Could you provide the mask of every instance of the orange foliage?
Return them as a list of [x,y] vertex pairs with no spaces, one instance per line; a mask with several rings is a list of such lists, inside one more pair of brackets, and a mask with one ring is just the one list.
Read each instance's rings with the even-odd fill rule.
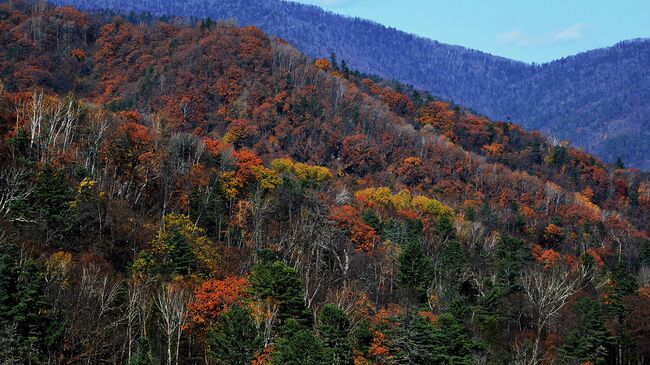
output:
[[350,241],[354,244],[357,251],[364,252],[371,252],[375,245],[379,241],[379,237],[374,229],[361,221],[360,212],[355,208],[349,205],[339,206],[333,207],[330,214],[330,218],[338,224],[342,228],[348,231]]
[[565,235],[563,229],[552,223],[545,227],[543,234],[543,238],[545,243],[552,244],[556,244],[562,241]]
[[257,352],[251,362],[251,365],[270,365],[271,363],[271,356],[274,350],[273,346],[272,345],[264,348],[262,352]]
[[228,310],[230,306],[236,303],[241,303],[245,296],[245,291],[248,285],[248,280],[244,277],[229,277],[223,280],[208,280],[195,289],[195,296],[194,301],[188,304],[188,312],[193,326],[204,326],[222,313]]
[[316,67],[317,68],[322,71],[328,71],[331,66],[331,65],[330,61],[324,58],[320,58],[315,61],[314,64]]
[[248,181],[256,178],[256,176],[254,168],[261,165],[262,163],[261,159],[253,152],[247,149],[242,149],[233,153],[237,163],[237,168],[236,177],[243,181]]
[[593,248],[590,248],[586,250],[586,253],[591,256],[596,264],[600,267],[604,267],[604,263],[600,254],[597,250]]
[[85,60],[86,56],[86,52],[82,49],[76,48],[71,51],[71,56],[75,58],[79,61],[81,61]]
[[505,150],[505,148],[503,144],[495,143],[493,143],[488,145],[484,145],[483,148],[487,153],[490,156],[494,157],[498,157],[502,156]]
[[550,249],[544,249],[538,245],[534,245],[532,249],[532,254],[535,259],[543,264],[545,269],[551,268],[554,265],[562,258],[560,254],[554,250]]

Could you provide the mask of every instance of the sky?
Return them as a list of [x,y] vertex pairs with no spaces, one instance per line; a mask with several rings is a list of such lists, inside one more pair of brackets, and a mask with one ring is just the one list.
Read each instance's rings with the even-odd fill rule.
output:
[[388,26],[446,43],[460,45],[505,57],[530,63],[543,63],[589,50],[613,45],[622,40],[637,38],[650,38],[650,0],[295,0],[302,3],[313,4],[337,13],[369,19]]

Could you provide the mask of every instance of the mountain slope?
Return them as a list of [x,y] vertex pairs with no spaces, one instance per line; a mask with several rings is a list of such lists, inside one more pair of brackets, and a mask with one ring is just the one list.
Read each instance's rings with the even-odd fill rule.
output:
[[650,41],[626,42],[607,49],[589,52],[539,66],[533,66],[456,46],[447,45],[408,34],[367,21],[335,15],[316,7],[275,0],[201,0],[179,1],[125,0],[55,0],[59,4],[72,4],[85,9],[111,9],[119,11],[149,12],[158,15],[172,15],[234,19],[241,25],[255,25],[267,32],[284,38],[312,57],[328,56],[332,52],[355,69],[408,83],[427,90],[442,98],[454,101],[496,119],[509,119],[525,127],[539,129],[592,151],[611,162],[619,155],[631,166],[649,169],[650,163],[647,158],[648,144],[643,142],[650,132],[650,111],[645,101],[650,90],[650,81],[646,71],[650,66]]
[[[650,307],[650,180],[640,172],[607,165],[591,155],[509,123],[497,123],[426,95],[403,95],[399,87],[333,67],[326,59],[311,60],[281,39],[272,38],[256,28],[178,20],[93,16],[71,9],[16,1],[0,4],[0,310],[0,350],[11,363],[164,363],[315,364],[470,363],[478,357],[496,364],[591,361],[632,363],[650,353],[646,315]],[[580,345],[586,332],[598,351]]]

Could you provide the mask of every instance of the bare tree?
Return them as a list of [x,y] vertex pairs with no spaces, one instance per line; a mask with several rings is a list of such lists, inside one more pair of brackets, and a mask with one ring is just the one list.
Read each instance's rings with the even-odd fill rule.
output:
[[[190,297],[189,292],[183,288],[172,284],[165,284],[158,292],[156,296],[156,305],[160,313],[159,324],[163,333],[167,339],[167,365],[178,364],[180,342],[181,338],[182,330],[187,318],[187,303]],[[172,355],[172,349],[174,341],[176,342],[175,352],[175,356]]]
[[535,265],[522,274],[521,285],[529,302],[530,308],[535,319],[536,335],[529,347],[522,344],[522,349],[525,349],[526,356],[519,360],[521,364],[535,365],[540,363],[544,354],[544,350],[541,345],[541,341],[544,330],[557,316],[571,297],[590,283],[595,281],[597,273],[591,265],[579,263],[573,266],[560,261],[545,266]]
[[14,203],[29,197],[34,187],[29,178],[29,171],[25,168],[9,165],[0,166],[0,218],[4,218],[9,214]]

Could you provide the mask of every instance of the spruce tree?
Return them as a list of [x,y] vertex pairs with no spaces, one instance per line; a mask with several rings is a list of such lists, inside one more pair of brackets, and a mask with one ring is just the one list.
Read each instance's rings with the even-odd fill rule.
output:
[[432,280],[433,264],[430,258],[426,254],[420,242],[416,240],[406,244],[402,249],[398,257],[398,262],[400,271],[398,277],[401,288],[406,291],[407,295],[413,296],[418,302],[425,303],[427,299],[427,291]]
[[275,343],[275,350],[272,355],[271,360],[271,365],[302,365],[306,364],[315,365],[329,365],[328,356],[322,341],[295,319],[288,319],[285,323],[282,329],[283,336]]
[[326,304],[321,311],[318,321],[318,330],[326,349],[329,364],[336,365],[351,364],[353,359],[351,343],[349,337],[350,323],[345,313],[333,304]]
[[606,319],[604,310],[601,304],[588,298],[584,298],[576,303],[575,308],[578,315],[575,325],[567,336],[561,349],[562,353],[571,361],[582,363],[602,364],[606,362],[607,346],[609,342],[609,336],[604,324]]
[[211,356],[217,364],[226,365],[249,365],[253,359],[255,352],[261,348],[262,344],[262,340],[252,319],[249,312],[245,309],[236,304],[229,308],[227,312],[218,317],[216,324],[211,330],[208,336],[208,343],[209,351]]

